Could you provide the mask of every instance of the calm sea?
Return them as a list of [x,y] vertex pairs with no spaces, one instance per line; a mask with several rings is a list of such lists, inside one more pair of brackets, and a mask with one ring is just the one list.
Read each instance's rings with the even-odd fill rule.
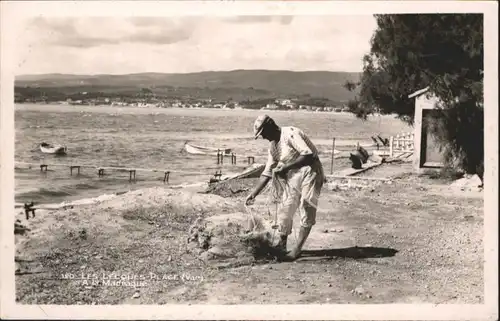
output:
[[[238,173],[247,166],[247,156],[254,156],[256,162],[262,163],[266,161],[267,143],[260,139],[255,141],[252,136],[253,120],[264,111],[238,110],[178,109],[89,106],[43,105],[22,104],[15,107],[15,161],[34,163],[34,168],[15,169],[16,202],[56,203],[145,187],[163,185],[163,173],[137,172],[137,182],[129,184],[128,173],[110,171],[103,177],[99,178],[96,169],[83,168],[79,176],[70,176],[69,168],[49,166],[48,173],[40,173],[39,163],[112,166],[161,169],[171,171],[170,185],[186,184],[205,181],[219,169],[223,174]],[[380,134],[385,137],[409,130],[404,124],[391,116],[375,117],[364,122],[348,113],[277,112],[266,111],[280,125],[292,125],[302,128],[318,146],[325,168],[329,169],[332,138],[336,137],[338,149],[357,142],[371,143],[370,136]],[[217,165],[216,156],[200,156],[186,154],[182,146],[188,140],[197,145],[233,149],[237,156],[237,164],[232,166],[229,157],[222,166]],[[43,155],[37,147],[40,142],[65,144],[69,150],[66,156]]]

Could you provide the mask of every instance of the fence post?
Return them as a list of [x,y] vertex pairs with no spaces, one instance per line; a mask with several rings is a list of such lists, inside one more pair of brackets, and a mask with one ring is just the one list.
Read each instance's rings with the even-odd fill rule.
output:
[[390,136],[389,143],[389,157],[391,157],[392,159],[393,155],[393,148],[394,140],[394,136]]
[[331,164],[331,174],[333,174],[333,165],[334,161],[335,145],[335,136],[332,141],[332,147]]

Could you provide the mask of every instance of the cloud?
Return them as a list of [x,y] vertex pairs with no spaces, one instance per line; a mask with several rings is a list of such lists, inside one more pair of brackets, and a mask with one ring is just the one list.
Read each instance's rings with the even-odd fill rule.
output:
[[370,39],[377,24],[372,16],[286,16],[291,19],[288,25],[284,16],[247,16],[224,17],[190,16],[162,18],[129,18],[119,17],[62,19],[58,18],[40,18],[32,21],[31,27],[23,29],[16,44],[19,63],[17,74],[46,73],[66,73],[95,74],[104,73],[117,74],[143,72],[194,72],[207,70],[263,69],[357,71],[362,70],[362,57],[370,48]]
[[43,18],[35,18],[31,24],[40,34],[44,35],[44,42],[52,45],[77,48],[88,48],[105,45],[115,45],[123,43],[137,43],[162,45],[175,43],[189,39],[193,30],[193,24],[188,21],[181,23],[172,19],[160,18],[133,18],[126,20],[121,20],[110,18],[91,18],[69,19],[53,18],[49,19]]
[[247,16],[237,16],[228,18],[224,18],[223,20],[231,23],[242,23],[240,24],[249,23],[277,23],[281,24],[286,25],[290,24],[293,20],[294,17],[290,15],[274,16],[255,15],[253,16],[249,15]]

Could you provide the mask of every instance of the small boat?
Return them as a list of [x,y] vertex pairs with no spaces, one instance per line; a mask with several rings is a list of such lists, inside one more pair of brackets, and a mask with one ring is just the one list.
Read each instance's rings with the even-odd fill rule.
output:
[[384,146],[389,146],[389,142],[390,142],[388,138],[383,138],[379,135],[377,135],[377,137],[383,145]]
[[230,155],[232,151],[231,149],[215,148],[198,146],[191,144],[185,143],[184,148],[185,149],[187,153],[191,154],[202,155],[217,155],[217,152],[221,152],[226,155]]
[[40,149],[42,153],[48,154],[65,155],[66,153],[66,146],[58,145],[53,145],[43,142],[40,145]]
[[265,168],[265,164],[253,164],[247,168],[242,172],[238,174],[233,177],[230,178],[232,179],[240,179],[253,178],[257,178],[261,175]]
[[258,163],[250,165],[248,168],[245,169],[241,172],[236,174],[226,175],[218,177],[218,175],[214,175],[214,177],[210,178],[209,183],[215,183],[223,181],[227,181],[231,180],[240,179],[257,178],[261,175],[265,168],[265,164],[256,164]]

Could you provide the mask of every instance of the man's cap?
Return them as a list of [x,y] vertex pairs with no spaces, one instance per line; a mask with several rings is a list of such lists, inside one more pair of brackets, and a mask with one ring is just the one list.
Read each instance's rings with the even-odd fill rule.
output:
[[265,126],[269,124],[273,123],[273,122],[272,118],[267,115],[260,115],[256,120],[255,119],[253,131],[254,129],[254,138],[257,139],[261,134]]

